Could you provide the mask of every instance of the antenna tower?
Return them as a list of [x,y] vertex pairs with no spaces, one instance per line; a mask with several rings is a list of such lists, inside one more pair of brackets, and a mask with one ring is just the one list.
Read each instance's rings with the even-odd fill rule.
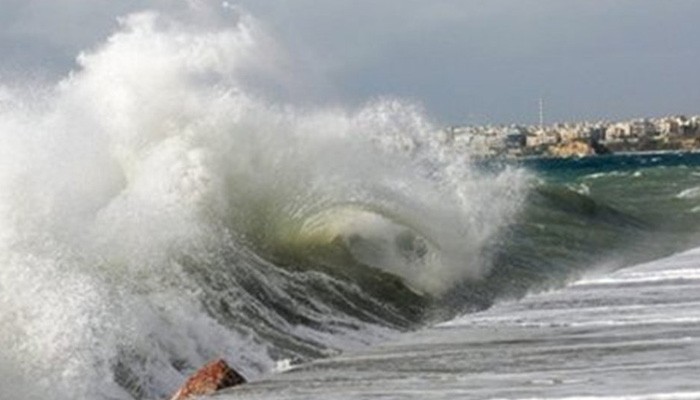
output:
[[542,97],[540,97],[539,100],[539,126],[540,130],[544,130],[544,102]]

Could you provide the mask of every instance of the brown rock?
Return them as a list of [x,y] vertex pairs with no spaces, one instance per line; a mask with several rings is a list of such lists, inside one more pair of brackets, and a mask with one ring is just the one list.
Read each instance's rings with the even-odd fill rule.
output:
[[239,385],[245,383],[245,379],[228,365],[222,358],[207,364],[190,377],[180,389],[172,396],[170,400],[186,400],[198,396],[210,394],[222,389]]

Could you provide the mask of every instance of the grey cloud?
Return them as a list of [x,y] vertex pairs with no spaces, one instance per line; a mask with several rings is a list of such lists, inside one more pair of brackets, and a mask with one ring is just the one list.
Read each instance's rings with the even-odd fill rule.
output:
[[[261,19],[293,59],[299,84],[293,97],[314,103],[334,102],[356,104],[381,95],[404,96],[422,101],[433,115],[446,122],[457,122],[476,117],[482,122],[532,122],[536,118],[537,98],[545,95],[549,119],[596,118],[623,118],[639,115],[675,112],[698,113],[700,92],[687,89],[700,86],[700,79],[694,68],[700,60],[699,26],[700,2],[689,0],[662,2],[651,0],[590,1],[586,0],[438,0],[429,2],[414,0],[294,0],[242,0],[237,2]],[[181,8],[182,2],[163,1],[6,0],[0,6],[0,53],[15,64],[59,70],[71,65],[77,52],[102,40],[115,27],[115,16],[146,7]]]
[[3,54],[3,61],[0,67],[14,69],[39,69],[43,72],[62,74],[73,66],[75,58],[80,51],[93,46],[103,40],[116,28],[118,16],[144,5],[145,1],[129,0],[112,1],[106,0],[68,0],[62,1],[40,0],[4,0],[0,7],[0,54]]

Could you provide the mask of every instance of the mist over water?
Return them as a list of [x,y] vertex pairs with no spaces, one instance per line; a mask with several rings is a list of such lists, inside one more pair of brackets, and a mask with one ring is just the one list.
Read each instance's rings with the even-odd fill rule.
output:
[[56,84],[0,82],[0,397],[42,399],[107,399],[160,398],[170,393],[188,372],[214,357],[224,357],[251,379],[272,370],[279,360],[301,361],[368,344],[421,322],[418,313],[400,299],[424,300],[444,294],[460,282],[478,280],[489,271],[489,256],[483,251],[518,214],[530,179],[523,170],[508,168],[486,174],[473,167],[467,155],[456,153],[441,144],[437,130],[416,104],[395,99],[377,99],[358,109],[311,109],[268,101],[255,83],[267,79],[282,82],[289,77],[275,65],[281,53],[253,17],[234,9],[226,19],[204,9],[167,15],[149,11],[122,18],[119,29],[105,43],[80,55],[76,70]]

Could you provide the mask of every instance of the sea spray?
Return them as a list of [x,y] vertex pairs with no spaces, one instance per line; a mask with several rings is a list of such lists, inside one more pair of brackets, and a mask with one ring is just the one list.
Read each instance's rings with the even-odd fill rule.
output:
[[461,281],[479,279],[489,268],[488,256],[483,250],[517,214],[528,182],[526,173],[512,168],[493,173],[478,172],[467,157],[446,148],[418,105],[394,99],[378,99],[357,110],[300,108],[266,101],[255,89],[251,76],[261,72],[280,77],[271,65],[277,50],[254,19],[242,13],[225,22],[181,14],[175,18],[148,11],[122,18],[120,30],[100,46],[79,56],[79,67],[56,85],[35,90],[3,90],[0,116],[0,372],[0,398],[101,399],[158,398],[169,394],[188,372],[215,357],[224,357],[250,379],[270,370],[281,360],[301,361],[375,341],[420,323],[420,307]]

